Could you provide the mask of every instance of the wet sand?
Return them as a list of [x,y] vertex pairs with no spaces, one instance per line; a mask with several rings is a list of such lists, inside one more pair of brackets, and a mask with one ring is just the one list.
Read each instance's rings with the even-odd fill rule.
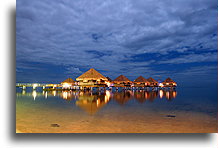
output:
[[[35,110],[28,109],[28,111],[24,109],[17,112],[17,119],[16,128],[18,132],[27,133],[213,133],[217,132],[217,123],[215,118],[203,113],[178,112],[173,114],[169,114],[169,112],[160,112],[162,113],[154,112],[142,112],[139,110],[130,109],[126,110],[115,109],[107,115],[106,111],[102,113],[97,113],[94,115],[89,115],[84,113],[76,112],[79,114],[72,114],[71,112],[56,110],[46,110],[41,109],[40,113],[35,112]],[[119,114],[116,113],[119,111]]]

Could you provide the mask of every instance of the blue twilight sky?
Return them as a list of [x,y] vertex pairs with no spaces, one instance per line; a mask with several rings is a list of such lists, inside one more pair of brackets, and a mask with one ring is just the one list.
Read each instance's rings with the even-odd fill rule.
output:
[[16,82],[49,82],[58,83],[69,77],[74,79],[90,68],[94,68],[103,74],[113,79],[122,74],[133,80],[141,75],[147,78],[151,76],[156,79],[163,80],[170,76],[181,85],[188,86],[196,86],[201,84],[217,86],[217,0],[211,0],[112,0],[38,0],[34,1],[26,0],[17,0],[16,17]]

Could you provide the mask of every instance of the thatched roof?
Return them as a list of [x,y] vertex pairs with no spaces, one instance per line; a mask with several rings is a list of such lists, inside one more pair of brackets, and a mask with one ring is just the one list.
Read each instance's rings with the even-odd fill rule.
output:
[[105,77],[107,78],[110,83],[112,80],[110,77]]
[[77,78],[75,79],[78,80],[82,80],[86,79],[93,80],[102,79],[103,80],[107,80],[107,78],[94,69],[92,67],[91,69],[84,73],[80,76]]
[[151,77],[147,79],[149,82],[154,83],[159,83]]
[[175,83],[175,81],[174,81],[170,78],[169,77],[164,81],[162,82],[165,83]]
[[117,77],[114,81],[122,81],[120,82],[126,81],[130,81],[128,78],[123,75],[121,75]]
[[72,78],[68,78],[62,82],[60,83],[75,83],[75,82]]
[[141,76],[138,77],[138,78],[133,81],[135,82],[148,82],[148,80]]

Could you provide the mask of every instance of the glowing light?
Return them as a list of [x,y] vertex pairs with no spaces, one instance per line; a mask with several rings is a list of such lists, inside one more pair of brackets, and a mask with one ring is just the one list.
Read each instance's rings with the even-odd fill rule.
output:
[[108,102],[110,98],[110,93],[107,89],[106,91],[105,100],[105,102]]
[[33,89],[35,89],[38,85],[39,84],[33,84]]
[[96,102],[96,103],[98,107],[100,103],[100,99],[99,98]]
[[26,94],[26,90],[23,89],[22,92],[23,96],[24,95]]
[[33,87],[37,87],[39,85],[37,84],[33,84]]
[[170,96],[169,92],[166,92],[166,98],[169,99],[170,97]]
[[45,93],[45,97],[47,100],[48,95],[46,91]]
[[173,93],[173,98],[176,98],[177,94],[177,92],[175,90]]
[[63,86],[65,88],[70,88],[72,86],[68,83],[64,83]]
[[53,95],[56,96],[56,91],[53,91]]
[[163,87],[164,86],[161,82],[159,85],[159,87]]
[[160,98],[163,98],[163,90],[160,90],[159,93]]
[[106,82],[106,84],[109,88],[111,85],[111,83],[110,82]]
[[34,90],[32,93],[32,95],[34,99],[34,101],[35,101],[37,94],[38,93]]
[[63,98],[66,99],[68,98],[68,93],[67,92],[63,92]]

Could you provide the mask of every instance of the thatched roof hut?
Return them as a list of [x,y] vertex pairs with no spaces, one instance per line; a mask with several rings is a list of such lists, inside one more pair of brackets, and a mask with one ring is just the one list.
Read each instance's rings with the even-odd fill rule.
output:
[[107,78],[97,71],[94,69],[92,68],[77,78],[76,79],[77,81],[92,80],[102,80],[107,81]]
[[133,81],[135,87],[143,87],[147,86],[149,82],[148,81],[148,80],[141,76],[138,77],[138,78]]
[[61,83],[61,84],[65,83],[74,84],[75,82],[72,78],[68,78],[62,82]]
[[162,82],[163,86],[167,87],[176,86],[177,86],[176,82],[172,80],[172,79],[168,77],[165,81]]
[[131,82],[128,78],[123,75],[118,76],[116,79],[115,78],[113,82],[115,83],[118,82],[119,83],[126,82],[128,82],[126,83]]
[[149,81],[147,82],[153,83],[157,83],[159,82],[155,80],[151,77],[147,79]]
[[134,80],[134,83],[148,83],[149,81],[148,80],[141,76],[138,77],[138,78]]
[[72,89],[74,85],[75,87],[76,83],[72,78],[68,78],[62,82],[61,83],[62,87],[65,89]]
[[115,78],[113,82],[115,87],[130,87],[132,82],[126,77],[123,75],[118,76],[116,79]]
[[157,86],[158,85],[158,81],[155,80],[151,77],[147,79],[149,83],[149,86]]

